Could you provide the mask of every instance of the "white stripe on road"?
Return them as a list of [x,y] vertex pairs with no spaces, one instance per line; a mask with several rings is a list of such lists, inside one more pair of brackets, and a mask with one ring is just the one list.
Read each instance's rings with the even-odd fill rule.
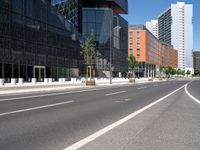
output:
[[36,95],[30,96],[18,97],[14,98],[0,99],[0,102],[9,101],[18,100],[32,98],[42,97],[55,96],[60,95],[71,94],[76,93],[87,92],[100,90],[109,89],[107,88],[99,88],[97,89],[91,89],[87,90],[73,91],[64,92],[54,93],[48,94]]
[[38,110],[39,109],[52,107],[66,104],[72,103],[75,101],[71,100],[73,101],[70,101],[58,103],[46,105],[37,107],[35,107],[24,109],[13,111],[2,113],[0,113],[0,116],[3,116],[17,113],[30,111],[34,110]]
[[188,90],[187,89],[188,84],[186,84],[184,90],[185,88],[185,91],[188,96],[199,104],[200,104],[200,100],[199,100],[190,94]]
[[113,129],[133,118],[144,111],[150,108],[158,103],[162,101],[176,92],[183,88],[186,85],[184,85],[163,97],[156,101],[146,106],[131,114],[108,126],[102,129],[87,137],[81,140],[66,148],[63,150],[76,150],[80,148],[94,140],[99,137]]
[[146,86],[144,87],[136,88],[139,90],[148,88]]
[[153,85],[153,87],[157,87],[159,85]]
[[119,94],[127,92],[125,91],[118,91],[120,92],[108,93],[110,94],[105,94],[105,96],[109,96]]

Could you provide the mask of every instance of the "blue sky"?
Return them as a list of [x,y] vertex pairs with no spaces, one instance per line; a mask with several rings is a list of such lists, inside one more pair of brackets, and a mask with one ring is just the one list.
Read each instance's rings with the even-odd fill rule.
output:
[[129,23],[130,24],[144,24],[147,20],[156,19],[159,14],[163,11],[170,6],[171,3],[176,3],[179,1],[191,4],[193,4],[194,14],[193,13],[194,23],[194,50],[199,50],[200,52],[200,0],[128,0],[129,4],[129,14],[127,15],[123,15],[123,16]]

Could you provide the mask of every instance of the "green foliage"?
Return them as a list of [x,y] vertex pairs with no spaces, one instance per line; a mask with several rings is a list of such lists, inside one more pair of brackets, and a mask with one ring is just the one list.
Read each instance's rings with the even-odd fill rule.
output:
[[138,65],[138,63],[135,57],[131,55],[131,56],[128,57],[128,67],[130,71],[134,71],[135,69]]
[[179,68],[176,72],[177,75],[182,75],[182,72]]
[[128,68],[130,72],[131,70],[133,79],[135,76],[135,72],[134,71],[135,69],[138,65],[138,63],[135,57],[131,55],[128,57]]
[[191,71],[189,70],[187,70],[186,74],[189,75],[191,74]]
[[81,50],[80,52],[81,58],[82,56],[84,60],[86,65],[92,66],[95,62],[96,52],[96,46],[94,42],[94,40],[93,31],[90,36],[86,39],[87,40],[80,45],[81,46]]
[[200,76],[200,70],[194,70],[194,75],[196,76]]
[[176,74],[176,70],[172,67],[170,66],[169,65],[165,71],[166,75],[175,75]]

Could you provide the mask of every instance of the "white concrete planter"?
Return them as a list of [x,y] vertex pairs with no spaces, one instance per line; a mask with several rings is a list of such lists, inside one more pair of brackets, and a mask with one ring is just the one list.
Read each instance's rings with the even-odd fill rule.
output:
[[44,83],[47,84],[48,84],[48,78],[44,78]]
[[23,83],[23,78],[19,78],[18,81],[18,82],[21,86]]
[[3,86],[4,84],[4,79],[2,77],[0,80],[0,86]]
[[16,79],[15,78],[11,78],[11,85],[16,85]]
[[32,78],[32,84],[35,85],[36,83],[36,78]]
[[53,80],[52,78],[49,78],[48,81],[50,84],[54,81]]
[[62,82],[65,83],[65,78],[62,78]]

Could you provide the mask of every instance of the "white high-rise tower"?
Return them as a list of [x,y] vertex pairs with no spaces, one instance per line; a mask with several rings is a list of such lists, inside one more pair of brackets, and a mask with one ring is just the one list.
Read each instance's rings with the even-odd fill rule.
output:
[[171,4],[171,6],[158,17],[158,24],[159,40],[168,44],[174,46],[174,48],[178,50],[178,67],[183,70],[191,70],[193,73],[193,58],[192,54],[193,48],[193,5],[191,4],[186,4],[183,2],[179,2],[176,4]]
[[158,37],[158,20],[150,20],[152,21],[147,21],[146,23],[146,27],[157,39]]

